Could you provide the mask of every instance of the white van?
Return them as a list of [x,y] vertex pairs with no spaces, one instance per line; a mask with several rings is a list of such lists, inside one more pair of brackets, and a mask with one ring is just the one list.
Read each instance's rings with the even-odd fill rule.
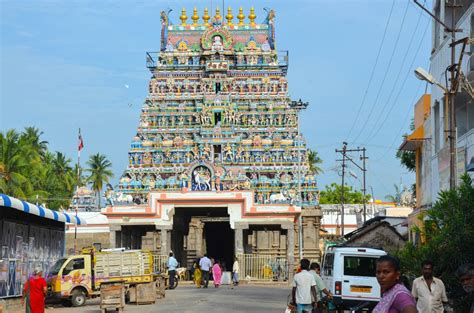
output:
[[323,261],[321,271],[321,276],[327,287],[334,296],[334,304],[339,308],[348,308],[356,306],[364,302],[368,302],[367,307],[374,307],[379,300],[381,293],[379,285],[376,278],[376,261],[379,257],[387,254],[385,251],[373,248],[338,246],[333,246],[327,248]]

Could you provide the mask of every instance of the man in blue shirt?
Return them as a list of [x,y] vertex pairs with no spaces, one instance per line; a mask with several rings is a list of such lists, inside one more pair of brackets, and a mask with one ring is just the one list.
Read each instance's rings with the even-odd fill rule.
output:
[[178,263],[174,256],[173,252],[170,252],[169,255],[167,266],[168,267],[169,283],[169,289],[174,289],[175,286],[174,285],[175,281],[176,269],[178,265]]
[[202,288],[208,288],[209,278],[209,273],[210,269],[212,266],[211,260],[207,257],[207,254],[203,254],[205,255],[200,259],[199,265],[201,269],[203,281],[204,281],[204,287]]

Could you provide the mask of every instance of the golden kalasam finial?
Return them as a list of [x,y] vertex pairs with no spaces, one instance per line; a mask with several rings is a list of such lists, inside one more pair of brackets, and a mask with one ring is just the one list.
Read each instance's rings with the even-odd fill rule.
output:
[[215,16],[216,20],[221,20],[222,18],[220,14],[220,8],[218,7],[216,7],[216,14]]
[[199,24],[197,23],[199,19],[198,12],[196,7],[194,7],[193,14],[191,18],[193,21],[193,22],[192,26],[196,26]]
[[182,9],[182,13],[180,17],[180,18],[182,22],[182,24],[180,25],[184,26],[186,25],[186,21],[188,17],[187,17],[186,13],[186,9],[184,8]]
[[251,7],[249,16],[248,17],[250,21],[250,26],[255,26],[255,21],[256,17],[254,9],[254,7]]
[[230,27],[231,26],[233,25],[232,20],[233,18],[232,11],[231,7],[228,7],[227,16],[226,14],[227,23]]
[[204,16],[203,14],[202,18],[204,22],[204,26],[207,26],[205,27],[209,26],[208,20],[209,22],[210,16],[208,14],[208,10],[206,7],[204,10]]
[[244,24],[243,20],[244,22],[245,17],[243,13],[243,9],[241,6],[239,9],[239,15],[238,13],[237,18],[239,21],[238,26],[243,26]]

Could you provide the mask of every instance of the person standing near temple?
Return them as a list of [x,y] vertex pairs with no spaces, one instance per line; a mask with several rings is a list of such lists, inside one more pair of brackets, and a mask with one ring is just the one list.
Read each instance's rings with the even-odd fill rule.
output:
[[234,286],[238,286],[239,282],[239,265],[238,258],[236,257],[234,257],[234,261],[232,269],[232,278],[233,284]]
[[42,272],[43,272],[41,268],[37,268],[34,270],[34,274],[26,283],[23,290],[23,299],[25,306],[25,313],[45,313],[45,298],[47,291],[47,285],[45,280],[42,276]]
[[412,294],[417,302],[417,308],[418,312],[427,313],[444,313],[444,304],[448,302],[448,300],[444,284],[441,280],[433,276],[433,263],[427,260],[422,263],[422,276],[415,279],[413,283]]
[[215,288],[217,288],[219,287],[221,283],[222,273],[221,265],[219,260],[217,260],[213,266],[212,268],[213,276],[213,280]]
[[[456,270],[456,275],[464,291],[470,296],[471,296],[471,300],[474,294],[474,263],[467,263],[458,267],[457,272]],[[474,301],[471,301],[469,313],[474,313]]]
[[318,301],[318,309],[313,311],[316,312],[322,312],[322,304],[323,294],[325,294],[326,295],[328,299],[332,299],[332,295],[331,293],[326,287],[321,277],[320,276],[320,265],[317,263],[311,263],[309,272],[313,275],[314,278],[316,283],[316,287],[317,295],[319,296]]
[[211,261],[207,256],[207,254],[203,254],[205,255],[200,259],[199,264],[202,274],[204,288],[208,288],[209,278],[209,272],[212,266]]
[[302,259],[300,262],[301,271],[295,275],[293,279],[292,298],[292,304],[296,306],[297,313],[311,313],[313,309],[316,310],[317,308],[317,302],[318,300],[316,292],[316,283],[313,276],[310,272],[309,274],[310,262],[308,259]]
[[178,265],[178,263],[174,256],[173,252],[170,252],[169,255],[167,266],[168,267],[169,283],[169,288],[170,290],[175,288],[174,286],[176,273],[176,269]]

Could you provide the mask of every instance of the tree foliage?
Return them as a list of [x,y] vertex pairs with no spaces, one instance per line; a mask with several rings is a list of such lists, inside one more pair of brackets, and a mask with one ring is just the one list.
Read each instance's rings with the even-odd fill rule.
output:
[[73,192],[74,184],[74,176],[70,164],[72,161],[59,152],[52,153],[48,151],[48,142],[41,139],[43,133],[34,127],[27,127],[24,131],[20,133],[12,129],[5,132],[0,132],[0,192],[15,197],[32,202],[45,203],[49,208],[56,209],[61,207],[66,208],[69,204]]
[[474,258],[474,188],[468,175],[464,175],[460,186],[454,190],[442,191],[437,201],[431,209],[427,210],[425,215],[420,217],[424,227],[414,229],[425,242],[419,245],[408,244],[399,254],[404,272],[416,276],[420,274],[420,263],[427,258],[435,263],[435,274],[442,279],[455,302],[455,312],[467,312],[467,303],[471,300],[463,296],[454,273],[461,264],[473,262]]
[[98,153],[94,155],[91,155],[86,164],[90,167],[86,170],[89,173],[88,180],[91,184],[93,189],[98,197],[99,202],[98,203],[100,209],[101,192],[105,183],[109,183],[109,179],[113,177],[113,173],[111,169],[112,163],[107,159],[105,155],[102,155]]
[[[333,183],[330,185],[326,185],[324,190],[320,191],[320,204],[332,204],[341,203],[341,193],[342,189],[340,184]],[[354,191],[351,186],[344,186],[344,203],[355,204],[359,204],[363,203],[363,194],[358,191]],[[370,195],[366,195],[366,203],[370,199]]]
[[308,162],[310,171],[314,173],[315,174],[319,174],[323,173],[323,171],[321,167],[319,165],[323,163],[323,161],[318,154],[318,152],[313,150],[309,150],[308,155]]
[[34,203],[44,204],[50,209],[68,208],[76,186],[83,186],[90,182],[95,192],[99,195],[104,185],[113,175],[111,169],[111,163],[105,156],[98,153],[91,156],[87,163],[90,167],[85,170],[89,173],[89,177],[84,177],[80,168],[76,164],[72,167],[72,161],[60,152],[49,152],[48,147],[48,142],[42,139],[43,132],[35,127],[26,127],[22,133],[12,129],[5,132],[0,132],[0,192],[14,197]]

